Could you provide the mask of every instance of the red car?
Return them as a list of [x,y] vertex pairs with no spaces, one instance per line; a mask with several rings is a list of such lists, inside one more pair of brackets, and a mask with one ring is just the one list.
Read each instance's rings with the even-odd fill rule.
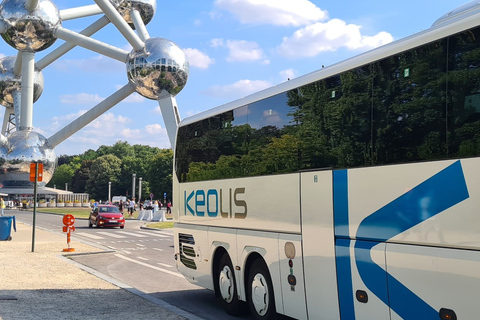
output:
[[99,205],[91,211],[89,218],[89,227],[92,227],[94,225],[97,227],[105,226],[108,227],[119,227],[123,229],[125,225],[125,220],[122,214],[116,206],[112,205]]

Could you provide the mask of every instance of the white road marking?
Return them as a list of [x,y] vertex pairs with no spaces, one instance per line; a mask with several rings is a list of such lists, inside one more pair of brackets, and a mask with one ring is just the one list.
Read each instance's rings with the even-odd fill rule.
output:
[[136,233],[129,232],[123,231],[121,231],[121,234],[125,234],[130,235],[135,237],[144,238],[148,237],[148,236]]
[[165,267],[172,268],[174,267],[172,266],[167,264],[161,263],[156,263],[158,264]]
[[137,258],[145,261],[149,261],[151,259],[149,259],[142,257],[137,257]]
[[114,233],[106,232],[97,232],[97,234],[100,234],[115,238],[126,238],[126,236],[120,235]]
[[145,263],[129,258],[119,254],[115,254],[117,257],[131,262],[136,263],[143,266],[151,268],[155,270],[161,271],[168,274],[181,278],[184,278],[184,276],[179,273],[173,272],[169,270],[161,268]]
[[104,237],[100,237],[92,234],[87,233],[83,233],[82,232],[74,234],[78,236],[83,236],[89,238],[97,240],[104,239]]
[[167,235],[161,234],[155,231],[151,232],[140,231],[137,233],[145,234],[151,236],[166,238],[170,237],[172,237]]

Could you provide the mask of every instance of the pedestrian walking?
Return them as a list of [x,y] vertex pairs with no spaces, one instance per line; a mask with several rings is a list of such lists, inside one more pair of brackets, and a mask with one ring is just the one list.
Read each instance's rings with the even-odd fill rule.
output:
[[6,206],[5,207],[5,202],[3,198],[4,197],[0,197],[0,202],[1,212],[1,216],[4,216],[4,210]]
[[135,203],[133,199],[130,199],[128,209],[128,211],[131,219],[133,217],[133,213],[135,205]]

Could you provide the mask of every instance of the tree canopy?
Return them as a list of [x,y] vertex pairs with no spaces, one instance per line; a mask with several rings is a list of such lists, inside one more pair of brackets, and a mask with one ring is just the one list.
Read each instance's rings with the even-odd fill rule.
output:
[[112,146],[101,145],[96,151],[91,149],[79,155],[61,155],[58,159],[58,168],[47,186],[63,189],[67,182],[68,190],[78,193],[88,193],[93,200],[108,200],[108,186],[111,181],[111,196],[117,195],[132,196],[133,174],[136,174],[135,193],[137,200],[139,195],[139,178],[142,178],[142,188],[141,193],[143,200],[153,194],[155,199],[163,201],[163,194],[167,193],[167,200],[172,199],[172,173],[173,153],[171,149],[163,149],[141,145],[131,145],[125,141],[118,141]]

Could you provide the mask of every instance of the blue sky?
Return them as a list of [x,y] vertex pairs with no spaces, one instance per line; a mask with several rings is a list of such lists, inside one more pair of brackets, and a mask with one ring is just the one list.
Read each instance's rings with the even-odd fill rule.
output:
[[[196,0],[158,1],[156,14],[147,27],[150,37],[162,37],[173,41],[186,51],[190,64],[190,74],[186,87],[176,97],[181,117],[184,118],[313,71],[359,54],[380,45],[397,40],[429,28],[434,21],[447,12],[467,2],[463,0],[409,0],[397,2],[374,0],[355,1],[283,0]],[[77,47],[43,70],[44,80],[44,93],[34,105],[33,129],[48,138],[76,118],[116,91],[128,82],[124,64],[85,49]],[[96,149],[101,145],[113,145],[117,140],[169,149],[170,145],[157,102],[142,97],[135,93],[62,143],[55,148],[56,155],[79,154],[89,149]],[[92,37],[103,42],[130,51],[131,47],[111,23]],[[62,27],[79,32],[101,16],[96,16],[63,22]],[[95,4],[93,0],[54,0],[59,10]],[[16,51],[3,41],[0,45],[0,56],[16,55]],[[36,54],[36,61],[64,42],[58,39],[54,46]]]

